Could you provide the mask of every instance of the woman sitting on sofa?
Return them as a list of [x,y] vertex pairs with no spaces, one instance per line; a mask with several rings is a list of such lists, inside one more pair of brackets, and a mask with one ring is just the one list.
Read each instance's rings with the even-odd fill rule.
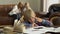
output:
[[17,6],[16,4],[13,8],[9,13],[9,15],[14,17],[14,21],[15,19],[19,20],[21,16],[21,13],[23,9],[23,3],[21,2],[19,2]]
[[35,11],[33,11],[29,9],[25,11],[24,14],[24,23],[26,27],[30,27],[41,26],[46,26],[49,27],[54,25],[49,21],[38,17],[36,17],[36,16],[34,12]]

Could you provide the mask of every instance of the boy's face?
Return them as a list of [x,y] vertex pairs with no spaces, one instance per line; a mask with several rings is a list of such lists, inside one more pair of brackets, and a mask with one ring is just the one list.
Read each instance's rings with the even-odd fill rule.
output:
[[32,17],[28,20],[30,23],[34,23],[35,21],[35,17]]

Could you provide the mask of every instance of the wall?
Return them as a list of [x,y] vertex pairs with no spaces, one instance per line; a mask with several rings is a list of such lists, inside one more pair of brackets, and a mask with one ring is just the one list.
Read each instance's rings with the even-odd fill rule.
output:
[[24,2],[29,2],[31,7],[34,11],[40,11],[40,0],[0,0],[0,5],[3,4],[19,4],[17,3],[21,1],[23,2],[26,3]]
[[21,1],[24,2],[26,2],[26,0],[0,0],[0,5],[3,4],[16,4]]
[[30,5],[33,10],[36,11],[40,11],[40,0],[29,0]]
[[60,0],[44,0],[44,4],[43,8],[44,6],[43,12],[48,13],[49,11],[48,10],[50,6],[50,5],[59,3]]

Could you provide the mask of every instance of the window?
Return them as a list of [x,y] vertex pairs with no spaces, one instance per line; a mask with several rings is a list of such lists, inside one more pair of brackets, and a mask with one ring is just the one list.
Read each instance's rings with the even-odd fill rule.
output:
[[59,3],[59,0],[43,0],[43,12],[48,13],[48,8],[49,10],[50,5]]

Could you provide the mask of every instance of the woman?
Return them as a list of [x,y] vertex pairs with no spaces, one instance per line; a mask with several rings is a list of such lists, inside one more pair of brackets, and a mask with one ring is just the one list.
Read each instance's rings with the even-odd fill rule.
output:
[[9,15],[14,17],[14,21],[15,19],[19,20],[21,16],[21,13],[23,9],[23,3],[21,2],[19,2],[17,6],[16,4],[13,8],[9,13]]
[[54,25],[49,21],[41,18],[36,17],[35,13],[33,13],[35,12],[29,9],[25,11],[24,14],[24,23],[27,27],[31,27],[40,26],[48,26],[49,27]]
[[22,11],[25,11],[29,9],[32,10],[29,3],[27,1],[24,5],[24,10]]

